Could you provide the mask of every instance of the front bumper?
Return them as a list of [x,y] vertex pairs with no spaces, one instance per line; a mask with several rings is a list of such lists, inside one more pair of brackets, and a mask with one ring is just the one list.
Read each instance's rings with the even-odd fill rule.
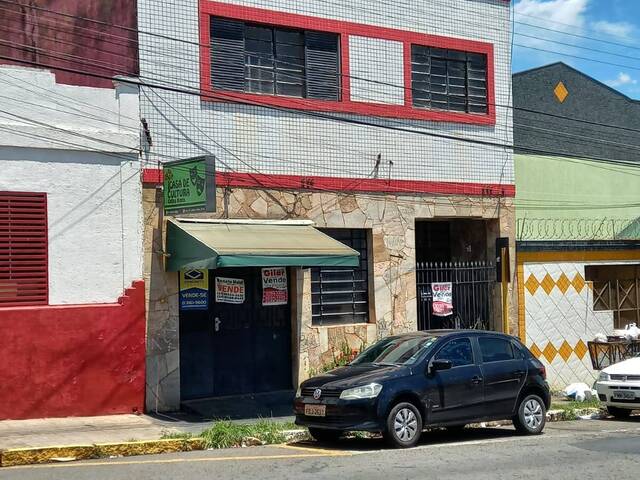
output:
[[[360,431],[377,432],[383,429],[379,419],[378,410],[378,399],[344,400],[337,398],[328,398],[324,400],[315,400],[309,397],[297,397],[294,401],[294,408],[296,416],[295,423],[301,426],[346,431]],[[326,406],[326,416],[322,417],[304,415],[306,404]]]
[[[597,381],[595,387],[601,402],[608,406],[629,409],[640,409],[640,382],[626,382],[615,380],[608,381]],[[614,399],[614,392],[630,392],[629,395],[633,392],[634,398],[632,399]]]

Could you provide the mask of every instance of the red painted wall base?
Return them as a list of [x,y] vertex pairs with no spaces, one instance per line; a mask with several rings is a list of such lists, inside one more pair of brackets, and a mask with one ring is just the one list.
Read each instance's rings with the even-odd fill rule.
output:
[[50,417],[87,416],[142,412],[144,407],[145,375],[145,290],[143,281],[136,281],[115,304],[0,308],[0,419],[25,419]]

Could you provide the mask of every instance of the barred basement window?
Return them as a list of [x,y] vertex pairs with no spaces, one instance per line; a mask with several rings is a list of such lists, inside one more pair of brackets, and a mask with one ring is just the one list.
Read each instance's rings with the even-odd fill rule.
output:
[[47,221],[47,199],[45,193],[0,192],[0,307],[13,306],[46,305],[48,301],[48,244]]
[[311,269],[312,297],[312,325],[333,325],[357,323],[366,323],[369,319],[368,249],[367,230],[363,229],[322,229],[324,233],[360,252],[360,265],[354,268],[344,267],[323,267]]
[[339,101],[340,72],[339,67],[339,38],[337,34],[268,26],[215,17],[211,17],[210,29],[211,47],[211,72],[212,86],[217,89],[263,94]]
[[485,54],[470,53],[459,51],[412,45],[412,91],[414,107],[479,114],[484,114],[488,113],[487,86],[487,58]]

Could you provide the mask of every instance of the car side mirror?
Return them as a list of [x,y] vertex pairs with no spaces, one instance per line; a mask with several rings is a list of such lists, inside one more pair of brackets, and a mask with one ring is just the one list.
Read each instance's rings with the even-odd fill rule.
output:
[[430,373],[435,373],[436,371],[447,370],[452,368],[452,363],[450,360],[442,359],[440,360],[433,360],[430,364]]

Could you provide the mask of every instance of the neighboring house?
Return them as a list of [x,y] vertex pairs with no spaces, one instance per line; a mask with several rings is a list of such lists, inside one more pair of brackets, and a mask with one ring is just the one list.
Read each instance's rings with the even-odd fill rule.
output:
[[635,101],[563,63],[557,63],[513,75],[515,164],[516,170],[517,264],[519,303],[519,332],[522,340],[545,363],[552,387],[561,388],[574,381],[583,381],[590,384],[597,374],[592,368],[587,346],[597,333],[607,334],[630,323],[640,323],[640,103]]
[[[104,41],[110,35],[129,35],[119,29],[96,27],[102,35],[85,33],[93,30],[91,22],[49,13],[47,9],[125,25],[135,22],[135,8],[129,1],[92,1],[82,2],[57,1],[21,2],[4,6],[0,21],[1,55],[15,60],[0,65],[0,335],[3,344],[0,350],[0,419],[79,416],[138,412],[144,409],[144,287],[142,281],[142,221],[140,170],[139,105],[137,88],[108,79],[121,71],[98,66],[107,58],[119,58],[119,65],[135,75],[137,51],[125,43],[119,49]],[[92,72],[105,78],[70,73],[70,68]],[[82,63],[67,61],[71,54]]]
[[[498,290],[493,288],[496,238],[509,237],[514,246],[514,184],[511,119],[510,2],[500,0],[387,2],[368,0],[359,2],[256,0],[139,0],[138,7],[141,82],[141,113],[148,130],[145,158],[145,278],[149,286],[148,307],[147,409],[167,411],[199,398],[289,390],[311,374],[386,335],[450,325],[503,329]],[[236,224],[189,223],[164,216],[161,192],[157,188],[163,162],[208,154],[216,157],[217,207],[215,213],[181,215],[191,219],[236,219]],[[179,310],[179,278],[207,282],[210,302],[201,310]],[[433,317],[431,282],[453,281],[454,316]],[[266,299],[263,267],[286,267],[285,294],[276,307]],[[275,242],[298,243],[300,257],[264,255],[260,249]],[[290,221],[308,220],[339,243],[327,244],[328,259],[318,260],[319,238],[311,227]],[[222,266],[213,252],[243,247],[245,254],[224,260],[244,268],[205,269],[205,265]],[[354,250],[360,255],[356,267],[336,267],[335,251],[349,257]],[[285,221],[270,225],[279,234],[260,235],[259,219]],[[221,229],[245,234],[217,235]],[[213,176],[206,176],[207,185],[213,186]],[[198,265],[201,272],[184,271]],[[514,314],[511,331],[517,333]]]

